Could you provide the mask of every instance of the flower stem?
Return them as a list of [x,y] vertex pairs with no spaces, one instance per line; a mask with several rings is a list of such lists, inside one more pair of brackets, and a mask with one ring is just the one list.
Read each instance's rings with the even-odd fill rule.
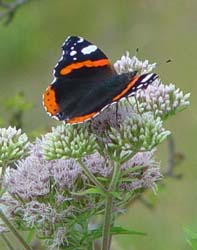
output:
[[121,165],[128,161],[129,160],[133,157],[135,156],[135,154],[139,151],[136,151],[132,152],[125,157],[124,160],[121,161]]
[[110,194],[109,193],[107,197],[106,197],[105,214],[104,222],[103,233],[102,250],[109,250],[110,248],[110,232],[111,222],[112,206],[112,195]]
[[3,178],[5,173],[6,167],[7,169],[7,165],[5,162],[3,166],[0,166],[2,170],[1,169],[0,180],[0,198],[2,195],[2,190]]
[[1,237],[5,243],[9,250],[15,250],[14,246],[13,248],[9,240],[5,235],[4,233],[1,233]]
[[118,180],[119,175],[120,171],[120,164],[117,162],[115,162],[113,172],[112,178],[109,187],[108,192],[106,196],[106,204],[104,221],[103,234],[102,250],[110,250],[111,240],[110,230],[111,226],[112,216],[112,209],[113,195],[113,191],[115,191]]
[[83,163],[82,161],[78,159],[78,162],[82,168],[86,175],[103,193],[106,193],[106,189],[104,187],[96,178]]
[[23,245],[24,249],[28,250],[32,250],[32,249],[25,241],[22,237],[13,226],[7,218],[2,211],[1,209],[0,211],[0,217],[5,224],[14,235],[22,245]]

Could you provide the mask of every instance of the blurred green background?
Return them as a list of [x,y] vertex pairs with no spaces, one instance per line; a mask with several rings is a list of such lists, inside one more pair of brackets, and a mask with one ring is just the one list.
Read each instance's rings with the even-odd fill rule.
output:
[[[108,55],[112,62],[118,59],[127,50],[134,55],[136,47],[140,49],[138,57],[159,63],[157,71],[165,83],[173,82],[185,92],[191,92],[191,106],[185,111],[170,120],[166,125],[173,133],[176,143],[177,150],[184,153],[185,159],[177,171],[183,173],[183,178],[179,180],[168,179],[164,181],[165,188],[156,196],[157,202],[155,208],[151,210],[139,202],[135,202],[126,214],[119,218],[118,222],[129,228],[149,233],[146,237],[132,236],[122,236],[115,239],[122,249],[136,250],[134,249],[147,250],[158,249],[162,250],[171,249],[183,250],[190,249],[185,240],[183,229],[185,226],[197,232],[197,214],[196,210],[197,204],[197,156],[196,152],[197,112],[196,78],[197,66],[197,0],[98,0],[60,0],[56,1],[48,0],[34,0],[19,9],[11,23],[7,26],[0,24],[0,117],[7,121],[9,120],[9,115],[2,106],[2,102],[13,96],[19,91],[23,91],[26,99],[34,105],[30,111],[25,112],[23,129],[27,132],[49,128],[53,124],[58,124],[48,117],[42,106],[42,93],[52,80],[52,69],[61,55],[60,47],[67,35],[80,35],[96,44]],[[162,144],[158,152],[158,160],[162,159],[162,166],[166,164],[167,146]],[[167,65],[165,61],[170,58],[173,62]],[[4,245],[0,249],[5,249]]]

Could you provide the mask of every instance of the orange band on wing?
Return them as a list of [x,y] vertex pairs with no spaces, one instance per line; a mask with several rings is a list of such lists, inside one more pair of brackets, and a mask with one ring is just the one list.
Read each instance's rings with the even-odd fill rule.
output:
[[107,65],[111,65],[110,64],[108,59],[102,59],[94,61],[88,60],[81,62],[71,64],[63,68],[60,72],[61,75],[65,75],[71,72],[72,70],[77,69],[84,67],[99,67]]
[[47,112],[48,112],[52,115],[56,115],[56,114],[61,111],[60,110],[59,106],[56,101],[55,93],[51,86],[49,86],[45,91],[43,95],[43,101],[44,107],[45,107]]
[[134,85],[139,78],[138,76],[137,76],[133,78],[131,82],[129,82],[129,83],[123,91],[113,98],[113,101],[117,101],[118,100],[126,94]]
[[92,112],[92,113],[85,115],[72,118],[66,121],[66,123],[71,123],[69,124],[78,123],[84,122],[84,121],[89,119],[93,117],[93,116],[97,114],[97,112]]

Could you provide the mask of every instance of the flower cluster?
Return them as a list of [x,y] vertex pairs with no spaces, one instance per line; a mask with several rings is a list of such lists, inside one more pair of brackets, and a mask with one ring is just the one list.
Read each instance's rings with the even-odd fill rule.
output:
[[121,148],[122,150],[127,151],[135,152],[142,151],[148,151],[150,150],[159,144],[168,136],[170,132],[164,129],[162,126],[163,125],[161,120],[159,117],[155,119],[151,113],[145,113],[141,115],[135,114],[131,117],[126,119],[124,123],[120,127],[118,131],[111,127],[111,133],[109,133],[109,138],[110,136],[111,141],[108,145],[111,149],[111,151],[115,153],[117,149]]
[[[185,95],[173,85],[164,85],[157,79],[145,89],[138,90],[134,96],[123,99],[117,104],[111,105],[92,120],[82,125],[61,125],[52,128],[51,132],[36,140],[29,148],[29,152],[26,158],[18,160],[27,149],[27,137],[16,129],[0,130],[0,143],[2,147],[0,153],[1,164],[7,159],[16,160],[15,167],[7,167],[4,177],[3,185],[7,192],[0,198],[0,206],[18,226],[26,230],[34,228],[52,248],[89,249],[93,241],[99,233],[92,233],[89,226],[97,215],[102,215],[105,208],[105,196],[108,190],[117,195],[113,196],[114,211],[119,211],[137,194],[141,194],[147,187],[155,190],[156,182],[162,178],[160,171],[160,165],[154,158],[155,148],[171,133],[164,128],[163,122],[168,118],[189,105],[189,94]],[[130,58],[128,53],[115,63],[114,67],[118,74],[133,71],[137,71],[139,75],[150,72],[156,67],[156,63],[150,64],[147,60],[143,62],[134,57]],[[109,190],[112,185],[113,190]]]
[[135,56],[134,56],[131,58],[130,58],[128,50],[125,55],[122,56],[120,60],[116,60],[118,61],[114,64],[114,67],[117,73],[119,74],[136,71],[140,74],[139,75],[151,72],[156,66],[156,63],[150,64],[148,60],[142,61],[141,61]]
[[132,97],[131,96],[129,100],[132,105],[133,109],[137,112],[142,114],[146,112],[151,112],[153,113],[155,117],[161,117],[162,120],[166,120],[169,116],[173,115],[183,110],[189,105],[189,101],[190,93],[188,93],[184,95],[182,91],[180,89],[176,89],[175,85],[173,84],[166,85],[162,84],[160,80],[155,80],[154,83],[148,86],[147,89],[142,89],[138,91],[135,97],[136,98]]
[[79,126],[68,126],[60,125],[62,126],[53,127],[51,133],[46,134],[44,144],[43,146],[45,158],[49,160],[52,159],[58,159],[63,158],[61,159],[72,158],[80,158],[95,151],[95,136],[89,134],[87,128]]
[[[44,237],[50,245],[56,247],[62,244],[68,245],[71,240],[69,235],[66,234],[66,231],[75,230],[78,235],[81,233],[81,239],[85,233],[75,228],[80,222],[85,214],[90,217],[101,210],[103,210],[105,205],[102,200],[102,196],[95,194],[92,197],[88,192],[86,195],[85,191],[89,186],[93,185],[83,173],[79,163],[73,159],[61,159],[49,161],[45,160],[42,154],[43,146],[45,143],[44,139],[38,140],[32,145],[30,150],[31,154],[25,159],[17,162],[16,168],[7,168],[4,180],[4,187],[11,195],[5,193],[0,201],[0,206],[4,208],[5,213],[12,219],[21,217],[24,228],[34,228],[39,232],[40,236]],[[153,151],[148,152],[138,153],[133,157],[122,165],[120,178],[118,186],[123,201],[127,192],[129,192],[150,187],[154,188],[155,182],[161,179],[159,168],[159,164],[153,158]],[[83,157],[83,163],[88,167],[89,171],[97,177],[103,180],[103,184],[107,183],[107,178],[111,178],[112,170],[112,165],[109,158],[105,158],[97,152]],[[17,201],[13,197],[18,197]],[[73,226],[73,219],[75,222]]]
[[30,156],[25,159],[18,162],[16,166],[16,168],[7,168],[7,170],[5,174],[4,182],[4,186],[9,192],[22,198],[22,199],[26,199],[36,197],[42,196],[47,194],[50,192],[49,183],[50,181],[49,166],[48,166],[35,157]]
[[[120,188],[124,190],[131,191],[143,188],[150,188],[150,187],[154,189],[155,185],[156,182],[162,178],[160,171],[159,164],[153,159],[154,151],[153,149],[152,151],[146,152],[137,153],[133,158],[124,164],[122,166],[123,179],[120,185]],[[125,176],[125,172],[127,173]],[[130,178],[127,177],[129,176]],[[125,179],[126,181],[123,180]]]
[[22,135],[21,129],[18,129],[18,130],[14,127],[9,127],[8,129],[4,128],[0,128],[0,166],[3,166],[8,164],[19,159],[20,159],[21,155],[22,157],[26,151],[28,147],[28,139],[26,134],[24,132]]

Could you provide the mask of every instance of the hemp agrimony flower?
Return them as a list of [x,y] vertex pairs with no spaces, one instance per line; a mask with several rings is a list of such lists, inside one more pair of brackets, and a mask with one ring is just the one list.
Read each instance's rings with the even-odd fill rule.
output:
[[[94,241],[103,237],[101,250],[109,250],[112,234],[125,233],[124,229],[115,227],[115,219],[127,206],[130,201],[143,193],[145,189],[151,188],[156,192],[156,182],[161,180],[160,165],[155,159],[156,148],[170,133],[164,126],[164,121],[189,105],[189,94],[184,95],[181,90],[175,88],[174,84],[164,85],[159,78],[157,79],[145,89],[137,90],[135,95],[125,98],[103,110],[98,116],[86,123],[77,125],[60,125],[53,127],[51,132],[43,136],[30,145],[28,155],[25,159],[19,159],[27,148],[27,137],[21,135],[21,131],[13,133],[17,140],[8,140],[1,145],[9,147],[10,143],[14,149],[15,143],[21,150],[19,155],[9,159],[16,160],[15,167],[8,167],[5,172],[3,186],[6,190],[0,200],[0,207],[20,230],[33,230],[53,249],[94,249]],[[156,67],[155,63],[151,64],[147,61],[141,61],[136,57],[130,58],[128,52],[122,58],[115,63],[114,67],[118,74],[136,71],[138,75],[151,72]],[[97,225],[91,228],[92,223]]]
[[114,64],[114,67],[117,73],[120,74],[129,72],[138,71],[140,75],[143,74],[151,72],[156,66],[156,63],[150,64],[148,60],[142,61],[141,61],[135,56],[134,55],[131,59],[129,56],[129,52],[127,51],[125,55],[122,56],[120,60],[116,60],[118,61]]
[[149,111],[153,113],[155,117],[160,117],[163,119],[161,120],[166,120],[169,116],[173,115],[183,110],[189,105],[189,101],[190,93],[188,93],[184,95],[182,91],[180,89],[176,89],[175,85],[173,84],[166,85],[162,84],[160,80],[155,80],[155,82],[147,87],[147,89],[142,89],[137,92],[135,97],[131,97],[130,100],[131,105],[132,104],[133,108],[135,111],[140,113],[149,112]]
[[127,151],[135,152],[142,151],[148,151],[152,149],[159,144],[168,136],[170,132],[165,130],[162,126],[163,125],[161,120],[159,117],[155,119],[151,113],[145,113],[141,115],[135,113],[131,118],[127,118],[124,123],[120,126],[119,131],[111,127],[111,132],[109,135],[111,142],[110,141],[109,146],[114,153],[117,148],[120,148],[126,152]]
[[[50,191],[50,185],[49,187],[50,178],[49,167],[45,162],[41,161],[35,157],[30,156],[25,159],[17,162],[16,167],[17,168],[8,168],[5,174],[4,182],[4,186],[9,192],[22,198],[25,199],[42,196],[48,194]],[[12,183],[12,185],[9,184]]]
[[[123,164],[121,168],[123,177],[121,182],[120,183],[120,189],[124,190],[131,191],[137,190],[145,188],[150,188],[150,187],[154,189],[156,184],[155,185],[156,181],[161,180],[162,176],[160,172],[160,167],[159,169],[160,164],[155,161],[153,157],[154,153],[154,149],[153,151],[137,153],[132,159]],[[124,182],[125,174],[126,173],[127,178],[129,175],[130,179],[126,178]],[[130,170],[135,169],[136,166],[136,171],[131,171],[128,173],[129,168]],[[140,165],[140,168],[137,172],[137,167],[139,167]],[[143,172],[139,171],[143,170]]]
[[18,129],[18,130],[14,127],[8,127],[7,129],[5,128],[0,128],[0,166],[3,167],[4,167],[12,162],[17,160],[24,155],[27,150],[28,146],[28,139],[26,134],[24,133],[22,133],[21,129]]
[[71,158],[80,158],[95,151],[95,141],[96,139],[94,135],[90,134],[86,128],[85,127],[71,126],[70,126],[61,125],[59,126],[55,128],[53,126],[51,133],[46,134],[43,146],[44,151],[43,152],[47,160],[51,159],[64,158],[62,159]]

